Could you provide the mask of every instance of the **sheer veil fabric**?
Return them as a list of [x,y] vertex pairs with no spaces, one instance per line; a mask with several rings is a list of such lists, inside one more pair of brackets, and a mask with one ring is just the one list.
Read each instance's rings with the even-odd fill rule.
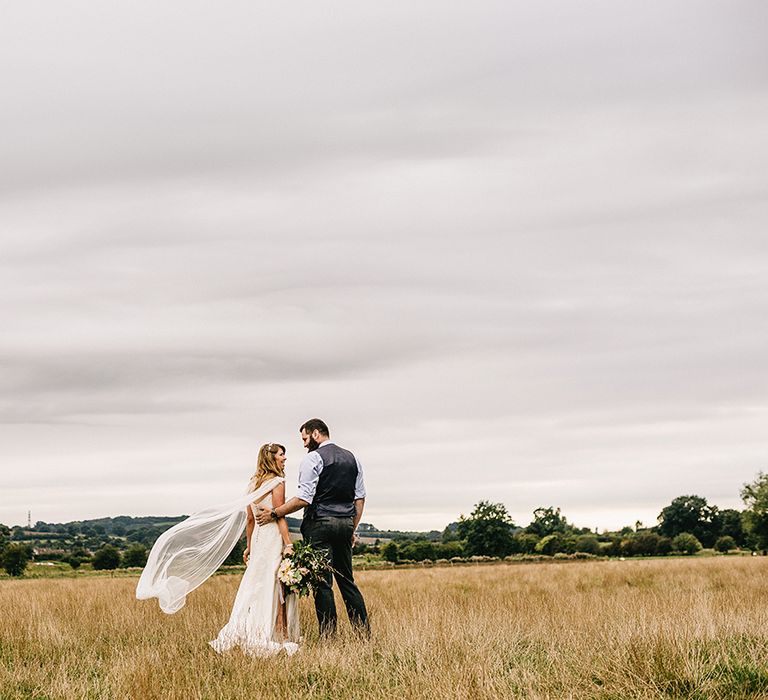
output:
[[[137,599],[157,598],[161,609],[169,615],[184,607],[187,595],[209,578],[221,565],[242,535],[246,522],[246,508],[255,509],[257,503],[272,507],[272,490],[285,479],[273,478],[254,490],[251,482],[247,494],[227,503],[201,510],[163,533],[154,544],[136,589]],[[209,642],[213,649],[220,653],[237,646],[250,655],[269,656],[285,650],[289,655],[297,652],[300,633],[297,596],[292,594],[284,597],[276,574],[282,555],[282,539],[276,523],[272,522],[260,527],[257,523],[252,534],[250,558],[239,587],[230,618],[215,640]],[[278,629],[277,621],[281,602],[285,605],[284,624]]]
[[175,613],[185,605],[187,595],[209,578],[221,565],[242,535],[246,522],[246,508],[262,500],[284,479],[276,477],[264,483],[255,490],[230,502],[207,508],[192,515],[163,533],[157,540],[152,548],[136,589],[136,596],[139,600],[157,598],[162,611],[169,614]]

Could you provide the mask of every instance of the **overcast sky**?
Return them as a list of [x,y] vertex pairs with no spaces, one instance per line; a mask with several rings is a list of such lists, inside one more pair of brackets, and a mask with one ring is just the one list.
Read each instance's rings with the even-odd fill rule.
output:
[[339,443],[353,450],[365,466],[368,496],[365,520],[383,528],[440,529],[483,498],[503,503],[523,526],[537,506],[557,505],[578,526],[616,527],[654,518],[675,495],[695,493],[722,507],[738,507],[740,486],[768,464],[768,6],[765,2],[347,2],[47,2],[3,3],[0,55],[0,522],[61,521],[105,516],[187,513],[242,493],[263,441],[287,444],[289,493],[293,493],[302,450],[297,427],[310,416],[323,417]]

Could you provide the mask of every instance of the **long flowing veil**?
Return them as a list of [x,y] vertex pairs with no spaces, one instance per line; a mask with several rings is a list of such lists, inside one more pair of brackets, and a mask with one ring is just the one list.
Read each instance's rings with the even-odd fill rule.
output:
[[246,522],[246,509],[251,503],[259,501],[284,479],[277,477],[264,483],[256,489],[230,502],[207,508],[196,513],[162,533],[153,546],[137,586],[136,597],[141,600],[157,597],[161,609],[168,614],[175,613],[184,606],[187,595],[211,576],[224,561],[242,535]]

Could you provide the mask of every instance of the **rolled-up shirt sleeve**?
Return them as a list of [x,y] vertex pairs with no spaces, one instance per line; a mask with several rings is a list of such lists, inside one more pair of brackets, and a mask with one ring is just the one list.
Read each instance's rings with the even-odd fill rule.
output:
[[362,499],[366,497],[365,485],[364,484],[363,470],[362,466],[357,458],[355,457],[358,471],[355,486],[355,499]]
[[300,465],[299,470],[299,476],[297,493],[297,497],[309,504],[313,503],[320,474],[323,464],[321,456],[316,452],[310,452],[305,456]]

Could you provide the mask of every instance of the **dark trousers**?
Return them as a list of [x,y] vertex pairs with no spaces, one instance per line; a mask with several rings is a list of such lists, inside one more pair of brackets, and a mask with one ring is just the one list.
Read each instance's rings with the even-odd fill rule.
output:
[[370,631],[364,599],[353,579],[352,556],[353,517],[321,517],[303,520],[301,530],[304,538],[318,550],[324,553],[333,569],[315,591],[315,605],[319,628],[321,635],[330,635],[336,633],[337,615],[332,586],[334,576],[343,599],[349,619],[354,628],[365,636],[369,635]]

